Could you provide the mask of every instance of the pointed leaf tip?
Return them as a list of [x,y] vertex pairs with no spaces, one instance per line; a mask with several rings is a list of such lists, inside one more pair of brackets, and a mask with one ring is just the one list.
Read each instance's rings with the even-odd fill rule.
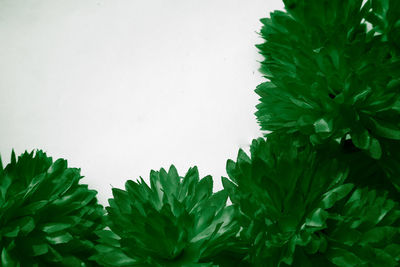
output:
[[168,175],[179,176],[178,172],[175,166],[173,164],[169,167],[168,174]]
[[16,157],[14,149],[12,149],[11,158],[11,163],[12,165],[16,164]]

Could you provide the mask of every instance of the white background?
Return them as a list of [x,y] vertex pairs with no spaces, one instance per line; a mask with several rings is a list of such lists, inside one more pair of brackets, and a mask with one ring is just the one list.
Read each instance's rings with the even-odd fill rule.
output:
[[190,166],[197,165],[202,176],[213,174],[215,191],[222,189],[220,177],[226,176],[225,165],[228,158],[235,159],[239,148],[248,149],[252,139],[261,136],[254,114],[258,98],[253,90],[263,79],[258,71],[261,58],[254,45],[263,42],[257,33],[261,28],[260,18],[268,16],[271,11],[284,8],[280,0],[107,0],[35,0],[0,0],[0,152],[4,164],[8,163],[12,148],[19,154],[26,150],[41,148],[54,158],[68,158],[69,166],[82,168],[83,182],[99,192],[99,200],[103,205],[111,195],[111,186],[122,188],[127,178],[135,180],[141,175],[147,182],[150,170],[175,164],[182,176]]

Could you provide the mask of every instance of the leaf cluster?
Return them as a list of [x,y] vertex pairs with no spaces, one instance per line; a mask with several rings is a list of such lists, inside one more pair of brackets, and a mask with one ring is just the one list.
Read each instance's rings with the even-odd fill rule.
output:
[[266,41],[258,46],[259,51],[265,58],[262,64],[261,70],[269,81],[259,85],[255,91],[262,97],[256,114],[262,130],[274,131],[283,134],[296,134],[316,145],[332,140],[344,141],[350,139],[353,145],[375,159],[380,159],[384,154],[390,157],[391,147],[386,143],[392,140],[400,140],[400,48],[399,44],[400,24],[400,5],[398,0],[357,0],[353,1],[333,0],[285,0],[286,12],[276,11],[267,18],[261,20],[263,24],[261,35]]
[[227,164],[227,169],[230,179],[223,178],[224,188],[228,191],[233,204],[238,206],[242,214],[240,238],[248,243],[248,260],[254,266],[397,266],[400,259],[400,212],[399,203],[388,198],[387,193],[358,187],[347,182],[348,169],[335,158],[329,158],[319,153],[311,146],[297,146],[289,140],[268,138],[267,142],[263,139],[254,140],[251,147],[251,158],[240,150],[236,162],[230,160]]
[[106,208],[108,212],[108,225],[112,231],[102,231],[98,233],[103,243],[98,246],[99,255],[95,258],[107,266],[225,266],[233,266],[230,258],[226,256],[236,246],[235,239],[239,226],[234,217],[236,213],[234,206],[226,206],[227,194],[224,190],[214,193],[212,189],[213,183],[211,175],[200,179],[197,167],[190,168],[184,177],[180,177],[176,169],[173,165],[168,170],[150,171],[150,187],[141,179],[136,182],[128,180],[125,185],[125,190],[114,188],[113,193],[114,198],[109,200],[110,206]]
[[65,160],[60,159],[54,162],[40,150],[35,153],[23,153],[17,160],[13,151],[11,161],[4,169],[0,167],[0,242],[1,266],[90,266],[95,263],[88,260],[95,252],[94,243],[97,238],[93,232],[104,227],[103,207],[97,203],[96,191],[88,189],[87,185],[79,184],[81,177],[79,169],[68,168]]
[[235,206],[240,206],[242,231],[240,237],[249,243],[249,261],[258,266],[398,266],[400,260],[399,240],[400,152],[400,2],[395,0],[357,0],[353,1],[333,0],[284,0],[286,11],[273,11],[268,18],[262,19],[263,27],[260,34],[266,42],[257,46],[264,59],[261,63],[261,71],[268,80],[257,87],[256,92],[261,98],[256,114],[262,130],[266,130],[267,141],[260,139],[252,142],[250,158],[241,150],[236,162],[228,161],[227,170],[230,179],[224,178],[224,186]]
[[[54,161],[41,151],[22,154],[17,160],[13,152],[10,164],[3,168],[0,160],[0,252],[1,266],[184,266],[258,266],[262,267],[293,266],[399,266],[400,260],[400,0],[284,0],[286,12],[277,10],[263,20],[261,35],[266,42],[257,46],[263,56],[261,71],[268,80],[257,87],[256,91],[260,98],[256,114],[262,130],[270,131],[265,137],[253,140],[249,156],[240,149],[236,161],[228,160],[226,168],[229,178],[222,177],[223,190],[214,193],[212,176],[200,177],[196,166],[181,177],[173,165],[167,170],[151,171],[149,186],[141,177],[138,181],[127,180],[124,189],[113,188],[106,212],[96,201],[96,191],[81,183],[80,169],[69,168],[63,159]],[[227,204],[228,196],[233,205]]]

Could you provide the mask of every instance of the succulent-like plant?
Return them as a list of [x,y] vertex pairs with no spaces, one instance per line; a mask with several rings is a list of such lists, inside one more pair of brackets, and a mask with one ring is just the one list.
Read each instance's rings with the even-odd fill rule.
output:
[[[330,262],[338,266],[399,266],[400,262],[400,211],[399,202],[389,199],[386,192],[370,190],[367,187],[363,188],[356,188],[339,203],[328,210],[327,227],[322,234],[327,240],[326,250],[322,251]],[[315,252],[318,247],[311,243],[311,252]]]
[[96,263],[88,260],[95,252],[94,242],[97,238],[94,231],[104,228],[104,211],[102,206],[97,204],[96,191],[88,189],[87,185],[79,184],[81,177],[79,169],[68,168],[66,160],[59,159],[54,162],[40,150],[35,152],[24,153],[16,159],[13,151],[11,161],[4,169],[0,165],[0,242],[1,266],[91,266]]
[[231,252],[241,248],[236,246],[236,238],[239,228],[238,224],[234,219],[236,212],[235,206],[226,206],[227,195],[226,191],[212,192],[213,181],[210,175],[200,180],[198,171],[196,167],[189,169],[184,177],[179,176],[176,168],[172,165],[169,170],[151,171],[150,176],[150,188],[142,179],[136,182],[128,180],[125,186],[126,190],[113,188],[113,194],[114,198],[109,200],[110,206],[106,208],[108,212],[108,224],[111,230],[98,232],[102,244],[97,247],[99,252],[95,258],[101,265],[110,266],[235,266],[234,259],[241,256]]
[[400,209],[398,203],[387,198],[386,194],[373,190],[361,189],[346,181],[348,172],[338,161],[323,152],[316,152],[312,146],[300,146],[286,138],[270,138],[266,141],[262,139],[254,140],[251,149],[251,159],[240,149],[236,162],[228,161],[227,170],[230,180],[223,177],[223,185],[234,205],[239,207],[242,214],[240,238],[249,243],[249,261],[255,266],[366,266],[362,264],[370,264],[374,266],[397,266],[400,259]]
[[400,3],[396,0],[356,0],[352,1],[334,0],[284,0],[286,12],[278,11],[271,13],[270,17],[261,20],[264,25],[260,33],[266,42],[257,46],[264,57],[261,70],[270,81],[258,85],[256,91],[261,97],[256,114],[262,129],[282,134],[296,135],[317,145],[332,140],[343,142],[348,138],[356,148],[364,151],[374,159],[380,159],[382,154],[389,155],[391,147],[383,144],[387,141],[400,140],[400,37]]

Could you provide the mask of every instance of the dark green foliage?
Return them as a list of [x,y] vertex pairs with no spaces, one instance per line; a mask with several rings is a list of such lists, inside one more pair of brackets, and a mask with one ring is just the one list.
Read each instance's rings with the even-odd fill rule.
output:
[[242,229],[240,237],[249,244],[249,261],[256,266],[396,266],[400,259],[400,211],[398,203],[387,198],[386,194],[365,188],[358,188],[346,181],[349,172],[336,159],[314,150],[312,146],[303,146],[289,139],[272,137],[267,141],[262,139],[254,140],[251,149],[251,159],[243,151],[239,151],[237,162],[228,161],[227,168],[230,180],[223,178],[223,185],[234,205],[239,206],[243,216],[241,223]]
[[400,201],[400,151],[400,142],[395,140],[391,141],[386,140],[382,143],[390,153],[383,155],[381,159],[377,161],[367,155],[362,151],[356,148],[351,144],[351,140],[347,140],[343,145],[327,147],[325,146],[320,147],[327,153],[330,153],[339,158],[341,162],[345,163],[349,168],[350,173],[347,181],[352,183],[360,187],[367,187],[381,191],[385,191],[389,194],[388,196],[394,200]]
[[[41,151],[25,153],[17,159],[13,153],[10,163],[4,169],[0,160],[0,266],[136,266],[163,267],[220,266],[225,267],[244,266],[269,267],[292,266],[306,267],[323,266],[400,266],[400,0],[284,0],[286,12],[276,11],[263,21],[261,35],[266,42],[257,46],[264,58],[261,69],[268,81],[258,86],[256,91],[261,98],[256,115],[262,130],[272,131],[263,139],[253,140],[249,157],[240,149],[236,162],[229,160],[226,167],[229,178],[222,177],[224,190],[214,193],[211,175],[200,179],[197,167],[192,168],[181,178],[173,165],[169,170],[150,171],[150,187],[143,180],[126,182],[124,190],[114,188],[106,218],[102,206],[96,203],[96,192],[81,184],[80,170],[68,168],[65,160],[53,161]],[[228,195],[233,205],[226,204]]]
[[15,154],[12,154],[11,163],[0,169],[0,242],[1,266],[92,266],[88,259],[94,252],[95,231],[103,228],[104,211],[102,206],[97,204],[96,191],[88,189],[87,185],[79,184],[81,177],[79,169],[68,168],[65,160],[60,159],[54,162],[41,151],[37,151],[35,154],[26,152],[16,159]]
[[327,228],[324,233],[328,241],[328,247],[326,252],[326,256],[330,261],[338,266],[398,266],[400,262],[400,212],[399,203],[388,199],[385,193],[379,192],[365,188],[358,188],[346,197],[346,201],[333,207],[327,221]]
[[374,33],[375,32],[382,35],[382,39],[387,42],[391,50],[396,56],[400,56],[400,2],[396,0],[374,0],[369,3],[371,3],[371,12],[368,13],[366,19],[368,21],[372,24]]
[[210,175],[200,180],[197,168],[191,168],[183,178],[179,176],[174,166],[171,166],[167,173],[163,168],[159,171],[150,171],[150,187],[142,180],[135,182],[130,180],[125,183],[126,190],[113,189],[114,198],[109,200],[110,207],[107,207],[110,231],[102,231],[98,233],[103,244],[98,246],[99,254],[95,257],[98,262],[107,266],[212,266],[217,263],[221,266],[234,266],[229,255],[235,255],[234,251],[241,250],[236,244],[235,237],[239,229],[238,223],[234,219],[237,210],[232,206],[226,206],[227,196],[226,191],[212,192],[213,181]]
[[374,159],[379,159],[383,156],[391,157],[391,148],[383,143],[400,140],[400,2],[396,0],[367,0],[363,6],[361,0],[348,1],[340,0],[285,0],[286,12],[278,11],[271,13],[271,18],[262,19],[263,27],[260,33],[266,42],[258,46],[261,54],[265,56],[261,70],[270,81],[260,84],[255,91],[262,97],[256,114],[262,129],[278,133],[295,135],[308,140],[317,145],[330,140],[341,142],[349,138],[355,147],[364,151]]

